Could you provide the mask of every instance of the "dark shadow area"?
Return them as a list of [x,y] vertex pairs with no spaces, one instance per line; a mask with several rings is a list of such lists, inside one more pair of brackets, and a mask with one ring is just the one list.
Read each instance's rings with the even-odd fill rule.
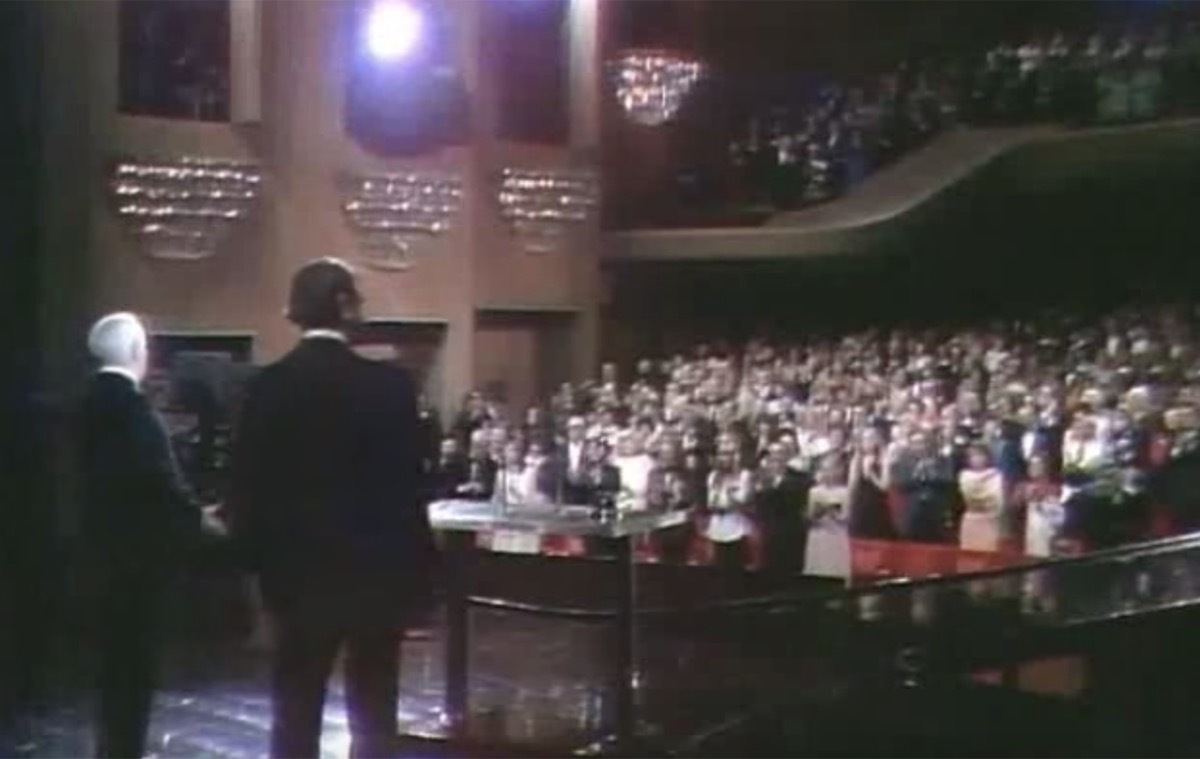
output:
[[46,473],[46,423],[51,414],[48,401],[39,394],[38,306],[37,299],[40,134],[38,32],[33,3],[11,3],[0,7],[0,141],[4,157],[0,183],[0,305],[0,419],[0,554],[0,661],[0,727],[10,720],[16,707],[37,699],[39,691],[37,673],[47,654],[47,641],[59,559],[53,539],[57,519],[47,504],[49,494]]

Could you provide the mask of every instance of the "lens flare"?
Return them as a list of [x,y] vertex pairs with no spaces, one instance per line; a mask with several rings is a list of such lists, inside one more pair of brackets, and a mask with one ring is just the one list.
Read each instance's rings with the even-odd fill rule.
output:
[[372,56],[382,61],[389,62],[401,60],[411,54],[417,46],[421,36],[424,20],[419,11],[410,4],[396,0],[386,0],[375,4],[371,9],[366,21],[365,35],[367,49]]

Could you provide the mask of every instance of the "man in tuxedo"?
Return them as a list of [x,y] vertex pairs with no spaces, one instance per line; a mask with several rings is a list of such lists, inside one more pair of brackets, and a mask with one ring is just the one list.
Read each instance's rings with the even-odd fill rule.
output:
[[911,542],[944,543],[954,534],[954,521],[959,508],[960,494],[952,461],[947,456],[941,455],[936,440],[929,432],[921,431],[913,434],[907,455],[896,462],[896,472],[892,475],[906,497],[906,505],[900,527],[902,539]]
[[80,411],[80,463],[83,492],[83,524],[98,583],[100,664],[98,688],[99,706],[96,754],[101,757],[143,757],[161,640],[163,605],[172,573],[183,551],[200,533],[202,526],[214,533],[221,530],[213,509],[200,510],[184,483],[163,424],[140,389],[147,370],[148,338],[139,318],[126,312],[106,316],[94,325],[88,337],[89,350],[101,365],[89,383]]
[[569,418],[566,425],[566,439],[560,447],[556,462],[563,485],[563,500],[570,504],[585,504],[590,502],[591,493],[587,450],[587,424],[585,418],[576,415]]
[[[593,436],[586,441],[582,453],[583,459],[582,466],[583,470],[575,485],[578,503],[591,505],[606,512],[615,512],[621,486],[620,471],[611,461],[611,450],[606,440],[599,436]],[[607,555],[612,551],[611,541],[589,535],[584,539],[585,551],[592,557]]]
[[460,452],[458,439],[450,434],[442,439],[440,446],[440,453],[434,474],[434,482],[432,488],[433,498],[448,498],[453,497],[458,493],[458,488],[468,481],[469,471],[468,459]]
[[471,433],[467,458],[465,480],[457,485],[454,491],[454,496],[474,500],[490,500],[495,492],[498,471],[500,466],[499,461],[492,456],[487,430],[481,429]]
[[401,368],[363,359],[350,350],[347,333],[361,320],[362,299],[350,267],[335,259],[322,259],[303,266],[293,277],[287,317],[304,332],[301,341],[286,357],[262,370],[249,388],[236,437],[228,509],[234,536],[260,582],[264,601],[277,633],[271,677],[273,707],[270,756],[292,759],[318,756],[326,683],[340,650],[345,648],[344,669],[352,757],[382,757],[394,754],[397,734],[398,646],[405,628],[415,623],[431,598],[434,543],[422,499],[423,486],[417,395],[412,378]]
[[756,516],[762,535],[765,567],[784,573],[803,570],[807,530],[805,515],[807,504],[807,491],[811,484],[804,475],[788,467],[788,455],[784,445],[777,441],[769,444],[762,478],[755,505]]

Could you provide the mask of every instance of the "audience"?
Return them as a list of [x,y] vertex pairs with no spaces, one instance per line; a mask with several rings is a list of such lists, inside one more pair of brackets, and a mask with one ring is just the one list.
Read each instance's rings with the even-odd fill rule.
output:
[[755,218],[830,200],[845,195],[874,172],[924,144],[954,123],[985,126],[1049,123],[1077,125],[1110,125],[1200,114],[1200,25],[1194,22],[1148,30],[1130,29],[1077,35],[1063,31],[1003,42],[974,57],[903,63],[891,72],[852,81],[830,82],[813,90],[755,106],[733,120],[738,125],[730,136],[725,173],[688,166],[680,174],[681,201],[692,211],[684,211],[680,223],[727,223],[734,218]]
[[[703,538],[716,562],[738,566],[755,559],[766,568],[804,567],[817,574],[845,574],[849,537],[955,545],[970,551],[1022,551],[1034,557],[1101,547],[1162,533],[1171,519],[1180,527],[1196,523],[1191,494],[1200,483],[1196,404],[1200,397],[1200,354],[1195,349],[1197,314],[1181,307],[1121,310],[1095,318],[1055,315],[952,332],[894,330],[775,345],[755,340],[736,352],[703,345],[665,360],[641,359],[627,382],[612,363],[604,366],[599,381],[564,386],[543,406],[510,417],[501,403],[472,392],[443,446],[437,468],[438,496],[486,498],[498,492],[511,504],[599,501],[621,510],[686,509],[693,513],[691,542]],[[686,560],[676,540],[668,553]]]

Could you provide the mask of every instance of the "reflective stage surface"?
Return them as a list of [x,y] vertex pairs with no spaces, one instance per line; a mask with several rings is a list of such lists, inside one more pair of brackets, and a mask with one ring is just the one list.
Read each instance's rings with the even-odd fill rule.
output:
[[[605,690],[609,630],[602,624],[536,619],[493,610],[472,611],[470,738],[481,745],[522,745],[563,752],[592,743],[607,734],[611,718],[611,700]],[[158,757],[257,757],[265,755],[270,712],[266,657],[229,647],[204,643],[175,646],[169,657],[152,719],[150,751]],[[702,629],[686,635],[678,630],[644,630],[640,647],[638,687],[639,713],[653,734],[685,735],[729,713],[749,687],[759,688],[780,674],[770,647],[731,640],[727,634],[707,635]],[[73,663],[48,705],[26,723],[18,736],[0,737],[0,754],[41,757],[88,756],[91,747],[90,710],[82,683],[83,662]],[[442,700],[444,691],[441,634],[436,630],[431,638],[403,642],[400,718],[403,733],[428,737],[443,737]],[[336,675],[326,707],[322,748],[324,757],[346,757],[349,741],[340,682]]]

